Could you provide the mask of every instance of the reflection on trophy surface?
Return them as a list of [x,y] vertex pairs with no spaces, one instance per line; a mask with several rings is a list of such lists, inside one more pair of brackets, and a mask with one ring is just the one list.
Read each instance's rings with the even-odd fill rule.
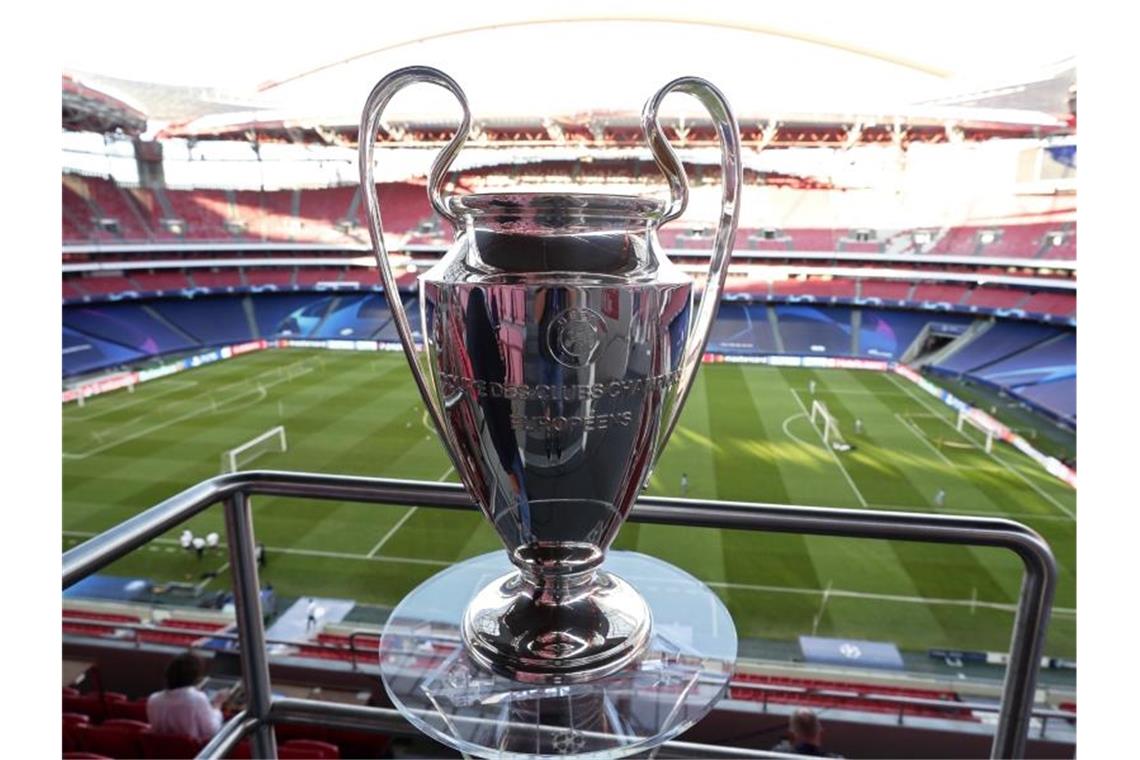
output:
[[[396,290],[383,242],[372,170],[372,143],[383,107],[403,85],[426,81],[452,91],[463,107],[464,118],[457,133],[433,166],[427,193],[437,212],[456,226],[457,242],[419,282],[427,370],[422,368],[399,298],[389,302],[416,380],[464,484],[498,533],[516,570],[484,586],[468,604],[459,633],[475,662],[515,681],[543,684],[583,682],[607,676],[637,661],[651,639],[652,615],[643,597],[624,580],[602,568],[606,552],[628,514],[676,420],[695,373],[722,290],[736,224],[740,173],[738,128],[721,94],[703,79],[683,78],[667,84],[645,106],[643,125],[649,145],[671,188],[671,201],[612,195],[517,193],[474,194],[443,199],[441,192],[445,172],[470,130],[470,114],[460,87],[442,72],[414,66],[384,77],[369,97],[361,127],[361,169],[372,234],[387,291]],[[681,164],[666,141],[656,113],[662,98],[672,90],[693,95],[709,110],[723,145],[724,199],[711,272],[695,319],[691,279],[661,255],[656,228],[684,212],[688,188]]]

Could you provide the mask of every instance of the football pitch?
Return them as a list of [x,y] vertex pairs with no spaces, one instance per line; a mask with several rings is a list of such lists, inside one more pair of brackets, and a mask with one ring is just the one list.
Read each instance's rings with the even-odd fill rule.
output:
[[[1011,447],[999,443],[987,455],[978,432],[957,433],[954,412],[901,377],[868,371],[794,369],[719,364],[702,366],[680,422],[649,484],[650,493],[678,496],[683,472],[692,498],[1003,516],[1026,523],[1047,539],[1058,559],[1059,580],[1046,651],[1049,656],[1074,658],[1076,631],[1076,493]],[[222,454],[280,424],[287,430],[288,451],[266,453],[245,467],[436,480],[456,480],[400,354],[273,349],[232,359],[90,399],[83,408],[70,403],[63,411],[63,544],[66,549],[197,482],[220,473]],[[802,634],[894,641],[903,649],[951,648],[1005,651],[1008,645],[1023,567],[1013,555],[996,549],[787,535],[628,523],[621,529],[614,548],[636,550],[670,561],[704,580],[724,599],[743,638],[790,639]],[[268,548],[262,579],[284,596],[319,595],[392,606],[415,585],[451,563],[502,547],[488,525],[476,512],[254,497],[255,536]],[[229,588],[225,551],[208,552],[202,560],[178,547],[180,528],[116,563],[105,573],[202,584],[204,591]],[[853,450],[835,453],[808,419],[811,380]],[[196,536],[225,529],[217,506],[187,524]],[[207,570],[221,570],[216,579],[199,580]],[[935,507],[938,491],[945,491],[944,505]]]

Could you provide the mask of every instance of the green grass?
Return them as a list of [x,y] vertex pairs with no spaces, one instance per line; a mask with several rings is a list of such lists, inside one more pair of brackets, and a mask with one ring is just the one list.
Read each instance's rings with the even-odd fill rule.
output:
[[[680,474],[688,473],[690,497],[862,508],[934,511],[934,493],[946,490],[945,512],[1013,517],[1042,533],[1057,555],[1060,577],[1046,651],[1050,656],[1075,656],[1075,493],[1015,450],[999,444],[991,456],[953,429],[954,412],[900,378],[871,372],[710,365],[702,368],[680,423],[649,484],[652,494],[679,495]],[[288,453],[267,453],[250,466],[435,480],[454,477],[437,437],[426,428],[424,411],[401,355],[273,349],[183,373],[65,408],[63,434],[64,547],[70,546],[219,471],[221,453],[279,424],[287,428]],[[993,549],[627,524],[614,545],[661,557],[704,579],[724,598],[743,637],[788,638],[811,633],[894,641],[907,650],[941,647],[1007,650],[1022,568],[1013,555]],[[256,538],[270,548],[265,579],[286,595],[322,594],[393,605],[415,585],[450,563],[500,547],[491,530],[476,513],[259,497],[254,500]],[[174,546],[179,529],[116,563],[108,572],[164,580],[197,580],[202,570],[223,565],[223,554],[200,561]],[[806,416],[812,379],[854,450],[832,455]],[[223,530],[221,512],[214,508],[188,524],[196,534]],[[207,588],[224,588],[230,581],[224,572]],[[852,432],[856,416],[865,422],[862,436]]]

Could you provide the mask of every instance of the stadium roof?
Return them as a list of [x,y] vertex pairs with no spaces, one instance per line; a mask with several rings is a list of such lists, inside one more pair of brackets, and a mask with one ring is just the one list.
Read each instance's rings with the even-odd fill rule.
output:
[[[181,134],[216,134],[219,126],[271,121],[338,126],[354,124],[368,89],[388,70],[414,63],[435,65],[454,75],[468,93],[475,118],[504,120],[601,112],[632,115],[652,92],[674,76],[691,73],[708,77],[725,91],[739,114],[778,119],[782,114],[907,114],[939,105],[945,118],[958,118],[948,108],[999,105],[1009,120],[1043,123],[1065,113],[1065,92],[1073,80],[1073,39],[1065,25],[1049,21],[1049,3],[1035,5],[1033,14],[998,3],[963,2],[937,9],[925,4],[878,2],[875,6],[757,3],[702,7],[668,2],[641,4],[577,0],[571,7],[476,3],[432,3],[430,14],[389,14],[384,4],[338,4],[336,12],[277,12],[269,19],[263,10],[229,2],[211,14],[209,3],[195,4],[196,13],[177,12],[177,33],[143,35],[129,24],[110,23],[99,7],[75,6],[68,26],[65,65],[91,86],[128,94],[158,127],[177,124]],[[445,92],[423,86],[400,95],[392,104],[391,119],[454,124],[457,109]],[[697,116],[700,108],[680,97],[666,106],[673,114]]]

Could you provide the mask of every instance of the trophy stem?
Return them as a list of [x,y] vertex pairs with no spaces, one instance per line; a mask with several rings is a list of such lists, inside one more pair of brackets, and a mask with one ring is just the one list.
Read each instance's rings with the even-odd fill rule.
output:
[[623,579],[595,566],[581,571],[547,573],[531,564],[498,578],[478,592],[463,616],[462,637],[472,658],[495,673],[517,681],[540,684],[580,683],[604,677],[628,666],[643,654],[651,633],[651,613],[643,598]]

